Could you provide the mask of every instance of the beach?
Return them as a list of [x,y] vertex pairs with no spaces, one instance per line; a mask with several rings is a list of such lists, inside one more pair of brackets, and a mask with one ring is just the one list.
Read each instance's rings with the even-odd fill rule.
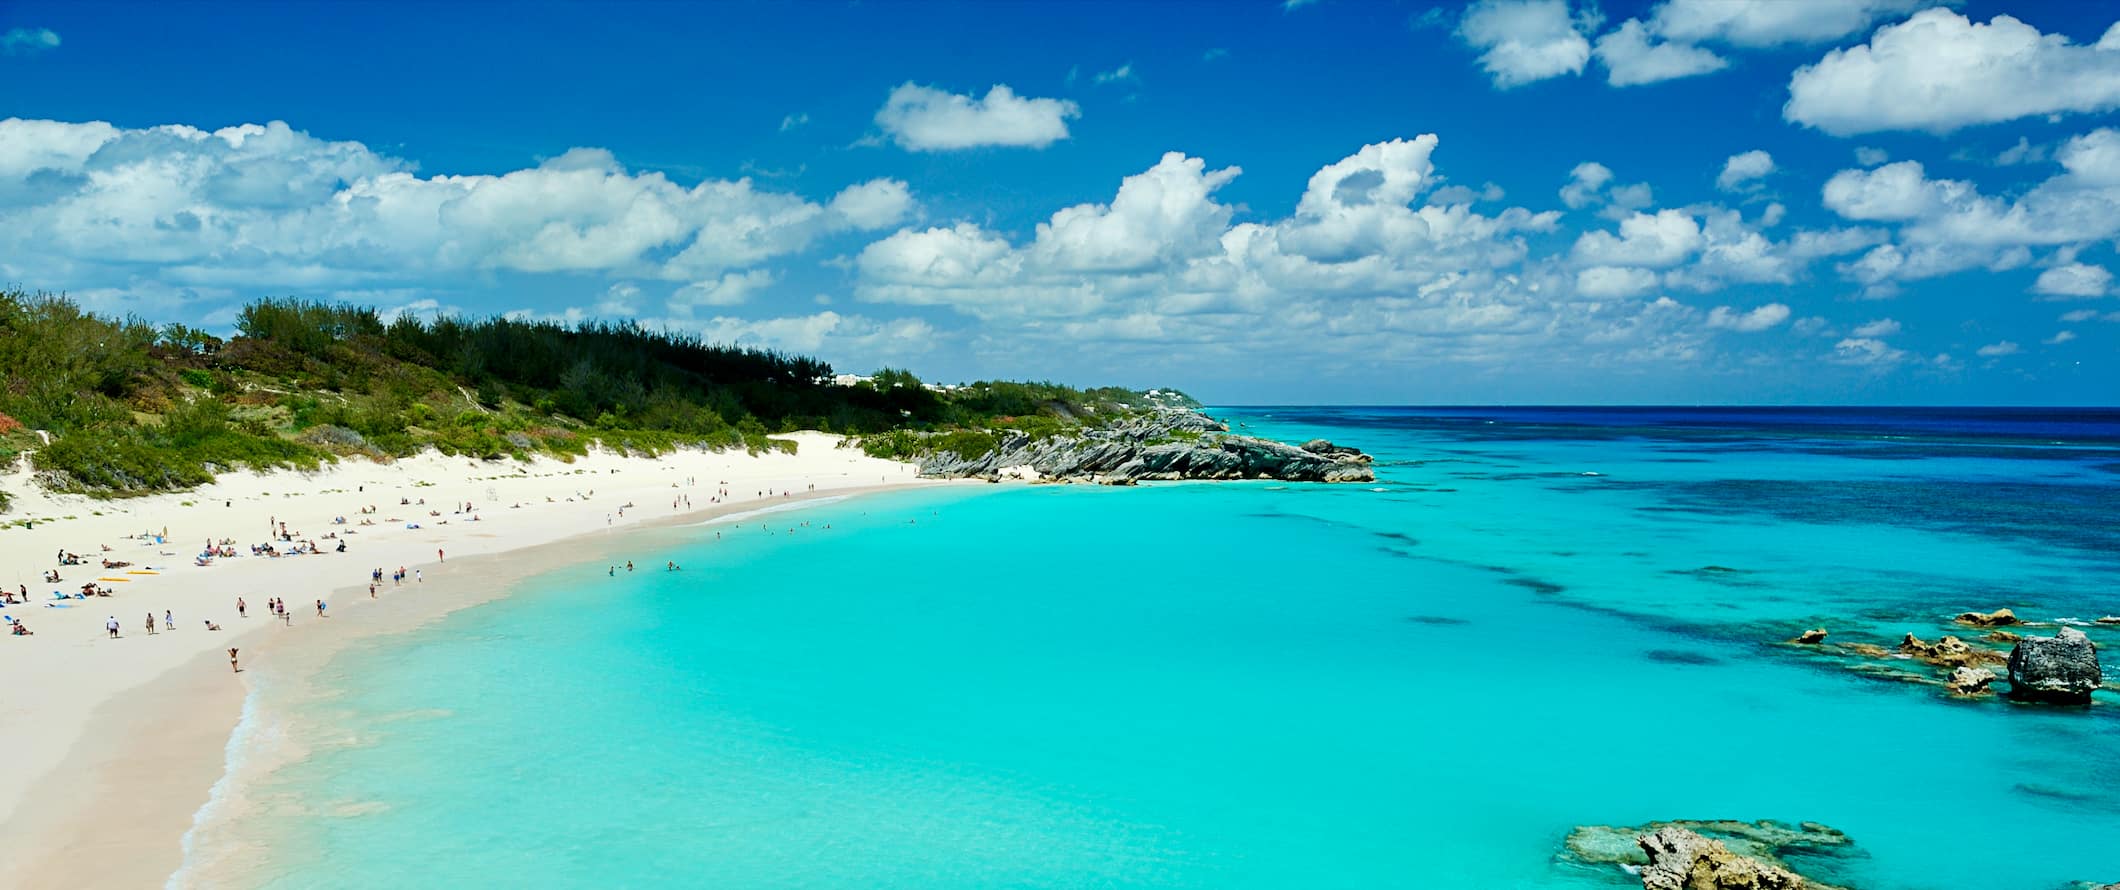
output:
[[[249,688],[286,653],[326,651],[332,638],[416,624],[504,593],[507,580],[535,567],[581,557],[620,529],[691,521],[809,498],[924,484],[907,464],[872,459],[822,433],[796,433],[796,454],[680,451],[653,458],[597,453],[574,461],[488,462],[431,453],[386,464],[346,460],[313,473],[237,471],[195,491],[115,500],[44,494],[20,470],[0,478],[15,501],[0,536],[0,583],[28,590],[34,604],[0,608],[34,632],[0,644],[0,674],[12,679],[0,710],[0,733],[8,746],[0,776],[0,886],[159,887],[183,862],[183,836],[223,773],[230,732],[241,718]],[[55,591],[76,592],[91,582],[113,593],[46,606]],[[313,555],[253,556],[252,544],[284,550],[315,541]],[[238,555],[194,564],[208,543],[226,540]],[[270,616],[267,601],[284,599],[290,619]],[[367,591],[371,570],[385,573],[374,600]],[[243,672],[231,673],[226,649],[238,648]],[[61,552],[83,556],[84,565],[57,566]],[[120,636],[111,640],[104,623],[115,616]],[[56,566],[60,582],[42,580]]]

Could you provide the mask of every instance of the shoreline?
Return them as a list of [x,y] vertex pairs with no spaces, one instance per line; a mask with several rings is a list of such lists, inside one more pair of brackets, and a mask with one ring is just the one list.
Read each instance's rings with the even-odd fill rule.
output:
[[[429,454],[393,464],[339,464],[314,474],[234,474],[194,492],[110,503],[51,496],[46,504],[96,514],[79,525],[56,521],[0,532],[0,565],[24,566],[102,535],[113,552],[77,551],[152,564],[166,574],[110,585],[118,595],[74,602],[64,609],[5,606],[38,635],[0,641],[0,675],[24,679],[0,713],[12,749],[0,776],[0,884],[11,886],[137,887],[173,885],[205,807],[219,804],[231,761],[231,742],[263,684],[305,681],[293,675],[359,640],[420,627],[458,610],[503,598],[518,578],[639,540],[638,531],[711,523],[759,509],[948,483],[918,478],[911,467],[834,447],[837,437],[798,433],[798,455],[684,452],[649,459],[598,454],[566,465],[553,461],[495,465]],[[320,527],[334,515],[355,516],[355,500],[399,520],[421,504],[380,505],[392,497],[483,502],[475,526],[462,513],[366,527],[328,526],[367,533],[344,554],[240,559],[206,568],[162,563],[198,534],[171,530],[148,563],[112,533],[158,515],[186,518],[206,504],[219,525],[285,517],[290,529]],[[386,578],[376,600],[362,596],[370,567],[419,569],[399,587]],[[142,608],[179,613],[175,630],[148,636],[132,614]],[[294,626],[270,630],[264,601],[275,594],[287,600]],[[728,481],[727,501],[655,504],[660,499],[706,495]],[[103,614],[121,614],[122,639],[103,640]],[[244,671],[228,682],[225,648],[240,647]],[[327,495],[336,508],[318,517],[317,505],[284,500]],[[233,597],[245,596],[256,615],[235,619]],[[314,618],[312,599],[328,601],[330,619]],[[196,630],[201,619],[221,622],[221,634]],[[309,491],[272,496],[291,481]]]

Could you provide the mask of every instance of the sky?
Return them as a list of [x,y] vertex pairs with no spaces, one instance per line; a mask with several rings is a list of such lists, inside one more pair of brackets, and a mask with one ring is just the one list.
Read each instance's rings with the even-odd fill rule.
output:
[[907,366],[929,380],[1048,379],[1083,385],[1176,386],[1214,404],[2120,404],[2120,8],[2100,4],[1908,0],[1489,0],[1468,4],[1334,0],[1082,3],[114,4],[0,1],[0,285],[64,294],[94,310],[228,331],[241,304],[266,296],[353,302],[383,312],[615,320],[821,357],[845,373]]

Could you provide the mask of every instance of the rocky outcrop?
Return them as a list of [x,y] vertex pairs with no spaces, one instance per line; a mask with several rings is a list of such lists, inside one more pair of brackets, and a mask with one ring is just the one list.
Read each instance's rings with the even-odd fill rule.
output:
[[1953,636],[1947,634],[1934,643],[1923,641],[1912,633],[1907,633],[1898,648],[1899,652],[1936,666],[1952,668],[1988,664],[2002,665],[2007,658],[2001,652],[1983,647],[1972,646]]
[[1781,867],[1733,853],[1720,841],[1710,839],[1683,827],[1667,826],[1639,839],[1637,843],[1650,860],[1641,872],[1644,890],[1800,890],[1813,886],[1803,878]]
[[1639,875],[1645,888],[1664,890],[1834,890],[1827,885],[1801,877],[1781,858],[1788,852],[1802,852],[1816,856],[1844,852],[1852,845],[1846,834],[1815,822],[1792,825],[1770,821],[1686,820],[1627,827],[1582,826],[1569,833],[1564,858],[1585,864],[1619,866]]
[[1800,644],[1818,644],[1823,642],[1829,634],[1825,628],[1815,628],[1804,631],[1796,638],[1792,642]]
[[1108,426],[1039,439],[1017,430],[998,430],[993,448],[976,456],[941,450],[919,461],[921,475],[933,477],[999,478],[1003,469],[1027,467],[1042,479],[1124,484],[1147,480],[1214,479],[1267,479],[1314,482],[1367,482],[1375,479],[1369,456],[1354,449],[1324,443],[1331,451],[1314,451],[1263,439],[1228,434],[1226,425],[1195,411],[1159,410]]
[[2007,667],[2012,699],[2067,704],[2088,704],[2092,694],[2102,683],[2102,674],[2095,647],[2086,635],[2072,628],[2064,627],[2053,637],[2028,637],[2018,641],[2008,658]]
[[1989,692],[1989,685],[1997,678],[1993,671],[1983,668],[1961,666],[1952,670],[1945,682],[1948,689],[1956,695],[1977,695]]
[[2023,623],[2014,614],[2011,609],[2003,608],[1987,613],[1967,611],[1956,616],[1954,620],[1958,623],[1974,627],[1989,628],[2013,625]]
[[1303,451],[1328,456],[1348,456],[1361,463],[1369,463],[1373,459],[1358,449],[1346,446],[1337,445],[1327,440],[1320,438],[1310,440],[1304,443],[1300,447]]

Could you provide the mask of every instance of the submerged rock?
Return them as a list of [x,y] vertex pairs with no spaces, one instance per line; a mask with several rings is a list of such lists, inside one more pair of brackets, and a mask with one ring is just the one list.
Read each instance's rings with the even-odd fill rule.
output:
[[1666,826],[1636,841],[1649,860],[1640,873],[1644,890],[1799,890],[1817,886],[1781,866],[1733,853],[1724,843],[1679,826]]
[[2023,623],[2014,614],[2011,609],[2001,608],[1989,613],[1973,612],[1971,611],[1959,614],[1954,620],[1958,623],[1976,627],[1999,627]]
[[2019,641],[2008,657],[2008,675],[2011,686],[2011,697],[2019,700],[2069,704],[2088,704],[2092,694],[2102,683],[2102,675],[2094,644],[2080,631],[2065,627],[2049,638],[2027,637]]
[[1996,678],[1995,673],[1985,668],[1967,667],[1961,666],[1953,670],[1946,680],[1946,685],[1953,693],[1961,695],[1977,695],[1989,692],[1989,686]]

